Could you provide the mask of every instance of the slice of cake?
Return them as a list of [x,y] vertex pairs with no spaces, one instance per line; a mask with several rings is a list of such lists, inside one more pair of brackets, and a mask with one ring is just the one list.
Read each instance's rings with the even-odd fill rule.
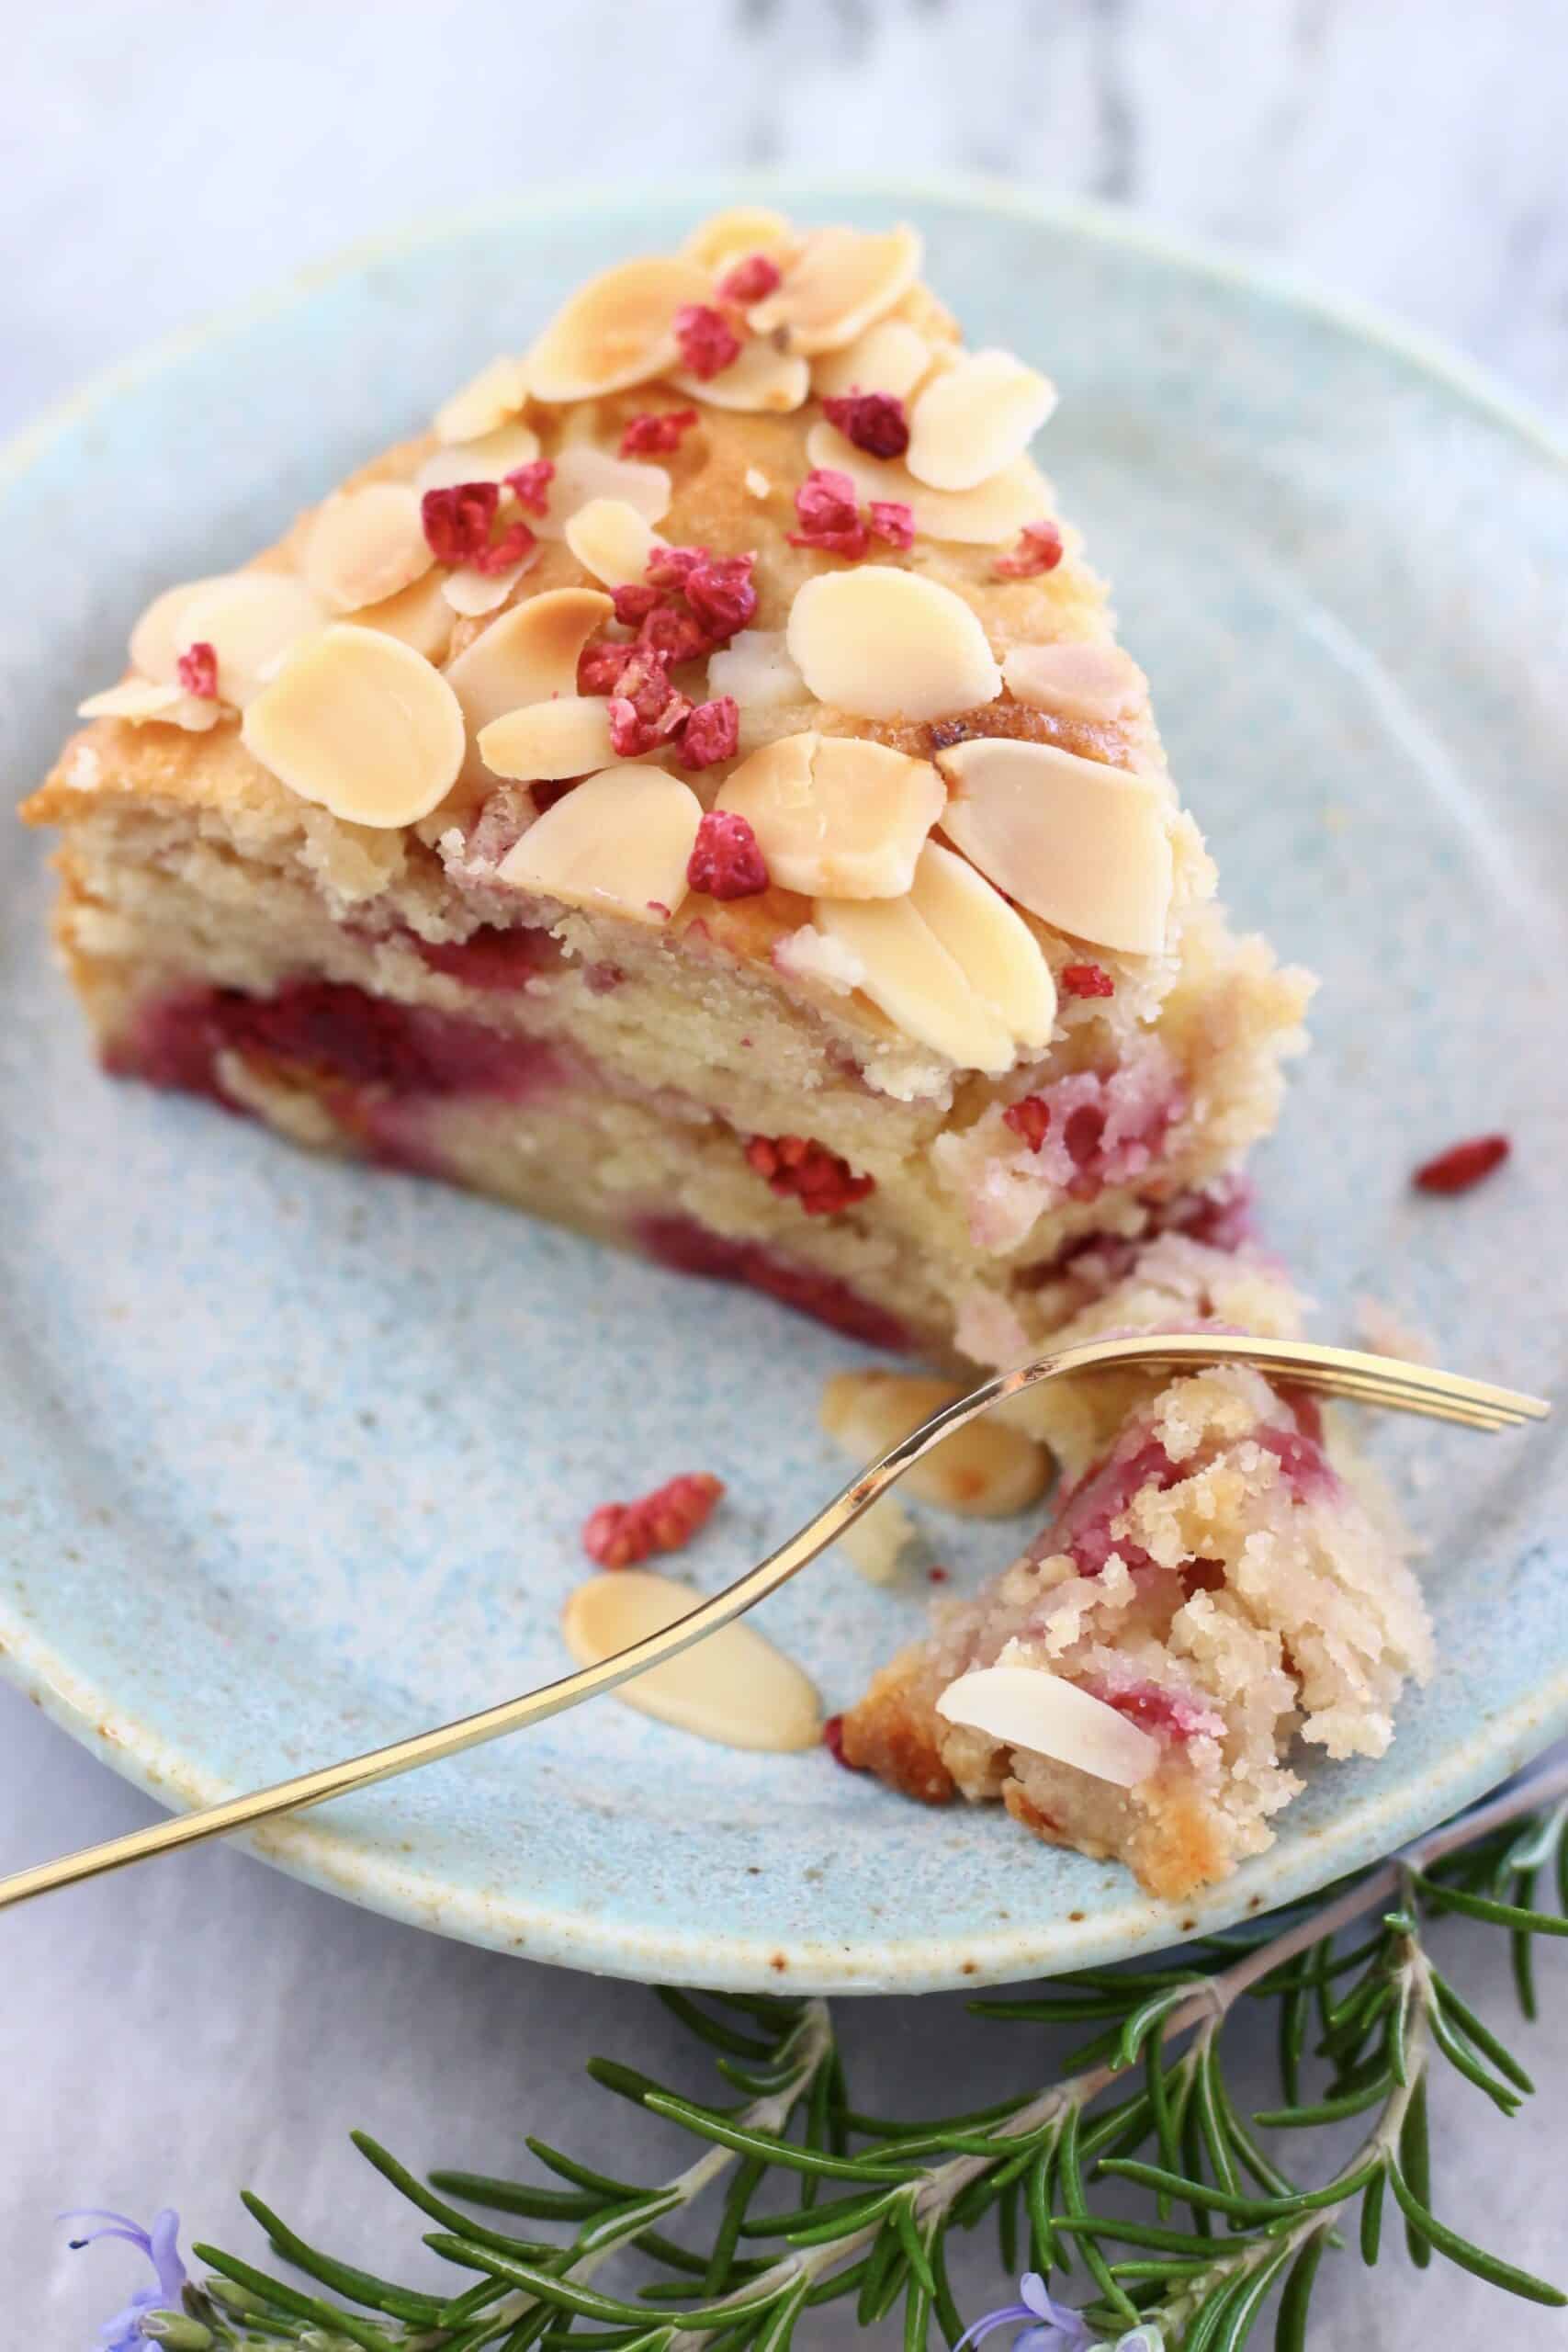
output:
[[[925,1802],[999,1800],[1042,1839],[1125,1860],[1151,1894],[1179,1899],[1272,1843],[1269,1820],[1303,1786],[1288,1758],[1295,1739],[1333,1758],[1381,1755],[1393,1736],[1392,1710],[1404,1679],[1429,1670],[1427,1613],[1394,1524],[1309,1396],[1230,1367],[1172,1378],[1147,1373],[1089,1377],[1038,1392],[1039,1417],[1065,1464],[1066,1483],[1043,1534],[976,1599],[939,1608],[930,1639],[897,1657],[840,1723],[840,1756]],[[1156,1240],[1061,1330],[1064,1343],[1122,1329],[1221,1328],[1241,1307],[1248,1329],[1288,1337],[1297,1326],[1298,1302],[1267,1261],[1176,1238]]]
[[1115,644],[1104,595],[1027,448],[1055,401],[1048,381],[1006,351],[969,351],[919,277],[918,236],[811,228],[749,210],[705,221],[679,254],[628,261],[580,290],[518,359],[498,359],[446,402],[427,436],[378,458],[243,571],[171,587],[132,629],[130,674],[100,695],[25,816],[62,829],[59,942],[110,1071],[197,1092],[304,1144],[468,1184],[691,1272],[745,1282],[876,1345],[998,1362],[1051,1329],[1083,1253],[1202,1226],[1246,1148],[1271,1125],[1307,986],[1225,924],[1200,835],[1167,775],[1143,677]]

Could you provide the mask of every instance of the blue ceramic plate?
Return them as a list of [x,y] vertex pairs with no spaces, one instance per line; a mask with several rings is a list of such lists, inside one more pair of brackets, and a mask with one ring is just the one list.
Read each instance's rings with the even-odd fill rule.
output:
[[[0,1028],[0,1634],[7,1671],[93,1749],[167,1803],[191,1806],[470,1709],[558,1672],[558,1609],[582,1569],[576,1532],[589,1507],[688,1466],[717,1470],[734,1498],[688,1558],[703,1588],[728,1581],[837,1486],[842,1467],[815,1430],[820,1381],[859,1351],[752,1296],[679,1279],[433,1186],[312,1161],[205,1107],[101,1080],[47,949],[43,845],[11,840],[0,876],[6,1014]],[[1561,662],[1568,486],[1561,457],[1483,384],[1388,332],[1104,217],[976,189],[811,186],[776,191],[802,215],[921,222],[934,286],[961,307],[974,342],[1011,342],[1061,382],[1046,462],[1119,589],[1125,637],[1152,674],[1175,769],[1216,847],[1232,905],[1323,975],[1314,1049],[1261,1170],[1270,1225],[1341,1337],[1362,1296],[1393,1307],[1459,1367],[1550,1393],[1559,1382],[1567,1235],[1568,833]],[[995,1812],[926,1813],[811,1755],[742,1757],[682,1737],[611,1702],[257,1838],[266,1858],[354,1899],[459,1937],[593,1970],[736,1986],[919,1988],[1100,1962],[1301,1894],[1472,1798],[1568,1724],[1567,1430],[1486,1442],[1410,1424],[1377,1432],[1424,1532],[1443,1668],[1380,1765],[1316,1769],[1269,1855],[1190,1909],[1149,1902],[1121,1870],[1033,1846]],[[13,450],[0,481],[0,670],[12,786],[41,773],[80,694],[118,675],[128,624],[160,584],[235,562],[500,346],[519,346],[572,282],[627,249],[666,247],[733,188],[528,204],[362,253],[96,385]],[[828,1560],[768,1606],[762,1621],[839,1706],[919,1623],[923,1593],[881,1593]],[[1500,1127],[1517,1139],[1513,1165],[1471,1198],[1413,1199],[1410,1162],[1461,1135]],[[961,1581],[989,1571],[1025,1531],[940,1524],[930,1532]]]

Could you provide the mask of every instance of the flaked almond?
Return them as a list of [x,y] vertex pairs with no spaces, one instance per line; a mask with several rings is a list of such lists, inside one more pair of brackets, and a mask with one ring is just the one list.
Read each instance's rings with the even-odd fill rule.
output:
[[748,819],[773,882],[806,895],[840,899],[893,899],[908,890],[922,845],[946,804],[943,783],[931,764],[857,738],[829,737],[808,731],[778,739],[752,754],[727,778],[716,806]]
[[1006,1746],[1051,1758],[1122,1787],[1134,1787],[1152,1775],[1160,1759],[1159,1743],[1112,1707],[1055,1674],[1039,1668],[1002,1664],[970,1671],[947,1687],[936,1700],[937,1712],[951,1723],[970,1727]]
[[[1031,1507],[1044,1490],[1051,1466],[1043,1448],[1021,1431],[987,1418],[959,1430],[906,1472],[900,1483],[904,1492],[942,1508],[971,1516],[1005,1518]],[[862,1466],[893,1448],[940,1409],[964,1395],[963,1385],[933,1377],[865,1370],[835,1374],[825,1385],[819,1409],[820,1427]]]
[[1163,795],[1153,783],[1046,744],[984,737],[938,753],[937,761],[954,788],[942,820],[947,836],[1001,891],[1055,928],[1100,945],[1139,955],[1163,952],[1172,883],[1172,860]]
[[590,499],[569,517],[564,527],[565,542],[577,561],[595,578],[613,588],[644,581],[650,554],[665,544],[639,511],[622,497],[601,496]]
[[525,362],[529,389],[536,399],[548,404],[585,401],[670,374],[679,359],[672,322],[678,308],[708,302],[711,289],[707,271],[692,260],[673,255],[636,258],[600,274],[574,293],[540,334]]
[[[816,1690],[805,1672],[747,1622],[721,1627],[679,1655],[622,1684],[613,1694],[636,1710],[694,1735],[729,1747],[781,1753],[809,1748],[821,1739],[821,1711]],[[566,1648],[580,1666],[592,1666],[676,1623],[699,1605],[703,1596],[692,1588],[650,1571],[630,1568],[592,1577],[573,1591],[561,1614]]]
[[1026,524],[1050,512],[1053,492],[1028,458],[1018,458],[971,491],[937,491],[919,481],[902,460],[871,458],[824,419],[818,420],[807,435],[809,466],[848,474],[860,501],[886,500],[909,505],[915,529],[920,536],[956,544],[1000,546],[1014,542]]
[[784,631],[742,630],[709,657],[708,684],[712,695],[731,696],[743,712],[803,703],[810,698],[803,678],[789,655]]
[[579,659],[589,638],[613,616],[613,600],[596,590],[571,588],[546,592],[530,597],[497,619],[457,656],[446,673],[472,738],[508,711],[575,694]]
[[423,464],[414,478],[413,488],[421,497],[426,490],[451,487],[472,481],[502,481],[508,474],[538,458],[540,446],[537,435],[528,426],[513,419],[473,439],[438,447]]
[[898,1583],[905,1560],[916,1548],[919,1532],[913,1520],[895,1495],[886,1495],[874,1503],[838,1538],[838,1546],[866,1582],[882,1588]]
[[243,708],[260,689],[282,656],[292,647],[321,628],[329,615],[303,582],[288,574],[246,570],[202,583],[180,610],[180,627],[188,633],[186,641],[210,643],[218,658],[218,695],[227,702]]
[[381,602],[361,608],[353,616],[357,626],[380,628],[411,646],[426,660],[440,664],[449,649],[456,616],[445,595],[443,575],[433,568],[405,589]]
[[1111,723],[1133,715],[1145,706],[1147,691],[1145,676],[1127,654],[1114,644],[1064,640],[1051,644],[1017,646],[1003,659],[1003,680],[1015,700],[1070,719]]
[[157,723],[173,725],[192,731],[206,731],[216,724],[223,710],[216,698],[191,695],[176,683],[132,677],[88,697],[77,707],[77,715],[85,718],[115,718],[132,725]]
[[801,407],[810,392],[809,368],[804,357],[780,350],[766,338],[755,338],[744,344],[738,356],[720,371],[704,379],[686,370],[675,370],[668,380],[686,396],[727,411],[755,413],[784,413]]
[[[471,443],[497,432],[522,410],[529,394],[525,360],[513,356],[501,356],[491,361],[440,407],[434,421],[434,430],[442,444]],[[462,475],[457,479],[479,479]]]
[[903,225],[888,232],[867,232],[836,225],[810,232],[786,268],[780,287],[749,310],[748,322],[756,336],[779,335],[787,350],[809,356],[847,346],[897,302],[918,277],[922,256],[922,241],[914,230]]
[[480,617],[499,609],[508,599],[518,582],[537,560],[538,550],[535,545],[517,561],[496,571],[486,571],[474,565],[463,565],[442,573],[442,594],[454,613],[465,618]]
[[767,474],[756,466],[747,466],[743,477],[744,486],[750,496],[759,500],[765,500],[771,495],[772,482]]
[[991,348],[963,355],[935,377],[913,406],[906,462],[912,476],[932,488],[949,492],[974,490],[1019,458],[1056,404],[1055,386],[1006,350]]
[[130,664],[145,679],[171,683],[176,678],[178,657],[193,640],[192,634],[182,627],[182,614],[193,596],[226,579],[231,575],[213,575],[197,581],[178,583],[162,593],[144,609],[132,628],[129,647]]
[[698,224],[684,242],[682,254],[714,277],[722,276],[732,264],[760,252],[780,261],[793,252],[799,240],[791,221],[778,212],[762,208],[736,207],[712,216]]
[[854,391],[877,392],[906,399],[927,374],[933,361],[931,347],[913,327],[901,321],[883,319],[867,329],[849,345],[821,356],[812,366],[812,391],[819,398],[841,397]]
[[457,777],[466,749],[461,708],[446,679],[411,648],[383,632],[339,622],[290,653],[273,680],[249,703],[243,723],[243,740],[254,757],[289,789],[346,820],[382,829],[409,825],[435,808]]
[[813,926],[856,958],[861,974],[859,988],[906,1035],[960,1067],[999,1075],[1014,1059],[1014,1043],[1007,1027],[973,990],[961,969],[907,898],[874,900],[818,899],[813,903]]
[[530,518],[540,537],[564,538],[567,524],[589,503],[603,499],[613,499],[628,505],[650,526],[658,523],[670,509],[672,479],[664,468],[634,459],[623,459],[588,442],[564,448],[558,454],[543,515]]
[[333,494],[325,501],[314,517],[304,549],[302,571],[307,585],[324,605],[338,613],[351,613],[393,596],[423,576],[435,560],[423,530],[419,497],[405,483],[379,482]]
[[497,870],[502,883],[545,894],[573,905],[656,927],[667,922],[687,893],[686,873],[703,811],[688,786],[657,767],[621,763],[587,777],[546,812],[513,846]]
[[493,775],[510,779],[551,781],[584,775],[610,764],[614,757],[606,700],[602,696],[586,698],[570,695],[517,708],[489,723],[479,735],[478,749],[485,767]]
[[824,703],[861,718],[923,719],[991,702],[1001,691],[1001,675],[976,615],[953,591],[919,574],[880,564],[863,564],[851,570],[815,576],[795,594],[786,630],[789,650],[812,693]]
[[773,967],[788,978],[822,987],[838,995],[848,995],[860,986],[865,976],[861,960],[840,942],[818,931],[812,924],[805,924],[777,940],[772,951]]
[[1030,927],[984,876],[963,857],[931,841],[922,849],[911,888],[912,904],[958,965],[976,994],[1004,1022],[1020,1046],[1043,1047],[1050,1042],[1055,1019],[1056,991],[1050,967]]

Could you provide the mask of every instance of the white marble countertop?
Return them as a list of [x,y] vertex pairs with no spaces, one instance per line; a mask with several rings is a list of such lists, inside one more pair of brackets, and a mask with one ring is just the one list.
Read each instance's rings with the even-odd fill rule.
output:
[[[1548,411],[1568,401],[1568,185],[1561,164],[1568,74],[1556,0],[685,0],[663,8],[582,0],[570,12],[484,0],[384,0],[373,13],[304,0],[79,0],[33,16],[26,43],[8,44],[0,112],[8,194],[0,226],[0,430],[10,430],[93,369],[362,235],[553,178],[779,165],[985,172],[1135,205],[1169,225],[1269,255],[1447,337]],[[117,2248],[69,2258],[50,2217],[62,2204],[179,2205],[200,2232],[256,2251],[235,2191],[253,2183],[303,2232],[401,2275],[418,2232],[345,2145],[348,2127],[364,2124],[412,2162],[506,2170],[533,2129],[589,2156],[626,2142],[624,2112],[580,2081],[592,2050],[681,2075],[682,2039],[646,1993],[457,1947],[347,1907],[230,1852],[207,1850],[64,1896],[6,1922],[0,2021],[0,2278],[7,2345],[85,2345],[131,2270]],[[1544,2098],[1513,2127],[1453,2092],[1438,2208],[1522,2263],[1568,2276],[1560,2175],[1568,2154],[1568,2003],[1527,2041]],[[1561,2317],[1503,2301],[1451,2269],[1414,2275],[1396,2251],[1372,2280],[1345,2257],[1325,2284],[1314,2352],[1501,2341],[1529,2352],[1568,2343]],[[0,1870],[132,1826],[153,1810],[9,1691],[0,1691]],[[865,2094],[964,2105],[991,2097],[1022,2045],[948,1997],[857,2004],[846,2029]],[[993,2245],[967,2259],[961,2291],[972,2311],[1000,2298]],[[1268,2047],[1237,2026],[1246,2081],[1271,2097]],[[813,2352],[850,2341],[848,2318],[833,2312],[798,2339]],[[1500,1951],[1477,1988],[1500,2011],[1509,1999]]]

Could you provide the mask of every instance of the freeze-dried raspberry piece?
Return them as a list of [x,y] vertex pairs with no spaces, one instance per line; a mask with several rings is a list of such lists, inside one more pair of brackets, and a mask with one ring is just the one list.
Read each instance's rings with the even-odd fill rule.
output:
[[646,1496],[628,1503],[611,1502],[595,1509],[583,1525],[581,1541],[587,1555],[606,1569],[626,1569],[657,1552],[667,1553],[681,1549],[705,1525],[726,1491],[722,1481],[709,1474],[680,1474]]
[[1063,559],[1064,545],[1059,528],[1055,520],[1045,519],[1023,526],[1017,549],[995,560],[993,569],[998,576],[1022,578],[1034,576],[1053,571]]
[[869,527],[872,535],[898,549],[905,550],[912,547],[914,537],[913,509],[908,503],[897,501],[872,501],[868,506]]
[[687,304],[678,308],[673,318],[673,331],[685,369],[705,382],[732,365],[741,351],[741,340],[721,311],[707,304]]
[[202,698],[217,698],[217,657],[213,645],[209,641],[197,640],[179,655],[177,662],[178,683],[186,694]]
[[535,534],[526,523],[519,519],[508,526],[496,541],[477,553],[470,559],[473,568],[486,575],[494,575],[523,560],[534,550],[537,544]]
[[754,618],[758,599],[750,576],[756,557],[752,551],[722,558],[712,556],[701,549],[702,560],[686,575],[684,593],[693,615],[707,632],[713,647],[726,643]]
[[750,821],[739,813],[714,810],[703,814],[686,873],[689,889],[725,901],[760,895],[770,887],[770,874]]
[[771,1190],[782,1197],[796,1197],[808,1215],[832,1215],[867,1196],[876,1188],[874,1177],[854,1175],[846,1161],[812,1139],[788,1134],[778,1137],[752,1136],[744,1147],[749,1164],[768,1182]]
[[1512,1147],[1507,1136],[1496,1134],[1462,1140],[1417,1168],[1413,1173],[1412,1183],[1418,1189],[1434,1193],[1450,1194],[1466,1191],[1477,1183],[1508,1158]]
[[735,698],[727,695],[694,707],[682,728],[678,756],[682,766],[698,771],[736,755],[739,737],[739,710]]
[[547,492],[556,471],[553,460],[538,458],[513,470],[503,478],[524,509],[542,517],[547,510]]
[[778,264],[768,254],[759,252],[736,263],[719,282],[716,290],[722,301],[744,306],[759,301],[776,289],[781,281],[782,273]]
[[672,686],[661,660],[654,652],[634,648],[635,658],[624,666],[608,705],[607,716],[612,745],[620,758],[634,758],[667,741],[682,727],[692,708],[689,699]]
[[639,413],[629,419],[624,428],[619,447],[620,457],[625,458],[666,454],[676,449],[684,433],[698,423],[696,409],[687,408],[665,413]]
[[1115,985],[1111,976],[1097,964],[1091,962],[1072,964],[1064,967],[1059,976],[1061,986],[1066,994],[1082,999],[1109,998],[1115,994]]
[[694,615],[672,602],[661,600],[645,616],[638,632],[638,644],[671,667],[702,657],[712,650],[715,642]]
[[857,509],[854,486],[850,477],[834,469],[814,469],[795,490],[795,507],[801,528],[788,535],[791,545],[839,554],[855,560],[864,556],[869,545],[869,529]]
[[852,444],[873,457],[885,459],[901,457],[909,446],[909,428],[902,399],[885,393],[854,390],[845,395],[823,398],[822,406],[826,417]]
[[1032,1152],[1040,1152],[1051,1125],[1051,1107],[1040,1096],[1027,1096],[1007,1107],[1002,1114],[1004,1123],[1026,1143]]
[[470,564],[488,548],[490,532],[500,503],[500,485],[493,481],[481,481],[433,489],[423,493],[422,520],[426,540],[438,562],[454,567]]
[[579,661],[577,678],[578,692],[584,695],[606,695],[614,693],[626,666],[637,657],[638,650],[635,645],[605,639],[592,642],[585,646]]
[[636,628],[663,601],[663,591],[659,587],[641,582],[627,582],[615,587],[611,591],[615,619],[624,625]]
[[656,546],[649,554],[646,568],[646,578],[660,590],[682,591],[689,578],[707,556],[708,550],[702,547]]

